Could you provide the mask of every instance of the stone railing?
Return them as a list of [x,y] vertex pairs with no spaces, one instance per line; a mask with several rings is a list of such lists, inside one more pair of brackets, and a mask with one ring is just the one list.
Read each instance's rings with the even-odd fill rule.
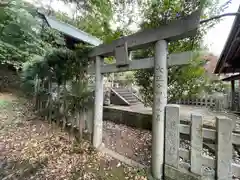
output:
[[210,108],[219,111],[223,111],[230,108],[230,99],[229,95],[224,95],[220,97],[213,97],[195,98],[185,99],[181,99],[177,101],[171,102],[175,104],[189,105],[200,106]]
[[[240,164],[233,163],[233,146],[240,146],[240,134],[233,132],[233,121],[226,117],[216,117],[216,128],[213,129],[203,128],[203,119],[201,115],[195,114],[191,114],[191,121],[190,125],[180,124],[180,110],[179,105],[167,105],[166,110],[165,140],[165,176],[171,179],[176,179],[180,180],[185,179],[203,179],[203,177],[207,179],[229,180],[233,177],[240,177]],[[203,143],[211,143],[215,149],[215,153],[212,157],[204,154]],[[189,144],[187,147],[181,147],[180,140],[180,135],[188,136]]]

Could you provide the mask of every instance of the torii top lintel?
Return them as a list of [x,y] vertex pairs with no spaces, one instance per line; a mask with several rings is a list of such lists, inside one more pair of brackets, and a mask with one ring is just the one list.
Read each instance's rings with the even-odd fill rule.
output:
[[144,30],[128,36],[122,37],[116,40],[112,41],[112,43],[108,44],[102,44],[94,48],[90,54],[89,53],[89,57],[100,56],[105,56],[103,57],[114,55],[114,51],[116,47],[121,46],[125,44],[127,44],[127,46],[128,50],[132,50],[140,48],[142,48],[145,46],[155,42],[159,40],[166,39],[164,40],[170,41],[177,40],[196,35],[197,29],[199,25],[200,19],[201,10],[197,10],[190,15],[178,20],[175,20],[166,25],[153,29]]

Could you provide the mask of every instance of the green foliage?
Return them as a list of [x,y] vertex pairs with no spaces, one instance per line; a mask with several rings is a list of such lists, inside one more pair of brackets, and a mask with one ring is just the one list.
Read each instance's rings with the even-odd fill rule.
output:
[[[54,104],[61,104],[64,98],[65,103],[67,102],[68,111],[72,112],[76,112],[82,109],[88,105],[92,98],[92,94],[89,90],[87,85],[88,81],[87,75],[88,59],[86,58],[91,48],[87,46],[79,45],[76,51],[71,50],[63,48],[58,49],[54,49],[46,54],[45,57],[37,56],[31,61],[26,62],[23,67],[22,74],[23,86],[27,89],[33,92],[35,86],[36,81],[38,78],[43,86],[38,87],[38,94],[43,97],[50,95],[52,99],[53,88],[52,85],[57,83],[57,98]],[[66,87],[66,82],[71,82],[71,88],[67,90]],[[61,93],[60,87],[64,88],[63,89],[63,93]]]
[[10,105],[10,102],[5,100],[1,100],[0,98],[0,109],[5,108],[9,103]]
[[135,81],[133,72],[129,72],[125,73],[125,75],[126,83],[124,84],[128,85],[132,85]]
[[40,79],[46,79],[50,77],[53,82],[55,82],[60,85],[65,81],[72,80],[75,78],[84,78],[85,75],[86,77],[86,67],[88,66],[88,62],[87,55],[91,48],[86,46],[79,46],[77,50],[75,51],[70,50],[65,48],[52,49],[52,50],[46,53],[44,57],[40,56],[36,56],[30,61],[26,61],[28,62],[24,63],[22,73],[23,81],[33,81],[36,76]]
[[67,119],[69,115],[73,117],[86,107],[92,105],[93,94],[89,90],[87,85],[88,81],[87,71],[88,63],[88,54],[92,47],[80,44],[76,46],[74,51],[65,48],[65,40],[60,33],[49,28],[43,20],[38,17],[37,9],[33,6],[21,0],[14,0],[0,7],[0,63],[4,64],[5,63],[11,64],[18,68],[22,68],[22,86],[27,94],[28,93],[36,98],[36,105],[41,111],[45,105],[43,115],[47,115],[51,121],[53,116],[59,120],[58,116],[63,116]]
[[[144,20],[141,25],[141,29],[154,28],[166,24],[172,20],[181,18],[192,13],[201,6],[204,12],[202,16],[204,18],[209,17],[211,14],[209,10],[216,8],[214,11],[215,13],[219,13],[220,6],[213,6],[219,3],[216,1],[207,1],[209,0],[201,1],[192,0],[188,1],[181,0],[175,1],[169,1],[153,1],[144,11]],[[201,56],[196,56],[190,64],[186,66],[179,66],[169,67],[168,78],[168,101],[177,100],[175,99],[183,98],[186,96],[195,96],[204,89],[207,80],[204,74],[203,63],[205,63],[201,61]],[[168,43],[168,47],[169,53],[188,51],[195,50],[199,50],[202,40],[203,36],[206,32],[206,29],[213,26],[216,22],[215,20],[200,28],[200,29],[195,37]],[[148,70],[141,70],[136,72],[135,76],[137,84],[141,87],[140,91],[143,95],[143,99],[146,105],[151,105],[153,101],[153,90],[152,86],[153,82],[153,68]],[[141,50],[137,52],[135,56],[138,58],[153,56],[153,47],[150,47],[146,50]]]
[[60,12],[55,12],[53,13],[56,17],[64,22],[68,23],[84,31],[105,41],[105,38],[112,34],[112,31],[110,27],[110,22],[114,13],[111,6],[111,1],[109,0],[94,0],[82,1],[80,4],[79,1],[72,1],[67,0],[67,2],[74,2],[78,5],[76,11],[81,15],[71,18],[67,15]]
[[45,69],[48,69],[44,67],[48,66],[45,64],[44,59],[42,56],[35,56],[30,60],[32,61],[28,61],[24,63],[23,62],[21,75],[22,81],[22,87],[25,92],[29,94],[33,94],[34,93],[34,89],[36,78],[42,79],[44,78],[40,76],[41,73],[45,73]]
[[[70,24],[88,33],[101,39],[105,43],[109,43],[118,38],[124,35],[129,34],[129,32],[126,27],[122,27],[112,28],[113,18],[116,14],[116,1],[104,0],[95,0],[83,1],[83,3],[79,3],[78,1],[72,1],[67,0],[67,2],[73,2],[77,3],[77,8],[76,10],[79,15],[75,17],[71,18],[66,14],[59,12],[53,12],[53,13],[58,19]],[[124,4],[124,2],[119,2],[120,4]]]
[[25,62],[29,60],[36,55],[43,55],[50,49],[54,47],[64,46],[64,40],[58,32],[51,30],[47,27],[43,27],[43,22],[38,16],[37,11],[35,7],[21,0],[15,0],[11,1],[4,6],[0,6],[0,63],[5,64],[3,63],[13,64],[16,68],[20,68],[23,62]]
[[231,88],[229,83],[225,83],[221,80],[213,80],[215,79],[211,80],[211,78],[207,83],[205,87],[204,88],[204,92],[207,92],[208,94],[212,94],[217,92],[228,93],[228,89],[229,91],[230,89]]
[[[37,16],[36,8],[33,6],[21,0],[14,0],[0,7],[0,62],[12,64],[17,67],[21,67],[22,63],[25,62],[23,69],[23,76],[24,82],[29,81],[29,86],[34,89],[34,79],[37,75],[40,80],[50,80],[60,85],[69,80],[77,82],[77,79],[84,79],[87,77],[85,68],[88,63],[86,58],[89,48],[78,46],[77,50],[73,52],[64,48],[65,43],[63,38],[58,32],[54,31],[43,25],[43,22]],[[181,0],[171,1],[167,0],[155,1],[147,0],[143,2],[136,0],[131,1],[101,0],[78,1],[76,0],[63,0],[66,2],[75,2],[77,5],[76,12],[72,20],[65,14],[53,12],[59,19],[102,39],[105,43],[109,43],[113,40],[130,33],[128,26],[138,18],[132,17],[135,12],[133,7],[138,6],[139,11],[138,15],[144,18],[140,26],[141,30],[160,26],[166,24],[172,20],[181,18],[191,13],[200,7],[203,8],[202,18],[206,18],[214,14],[218,14],[228,5],[229,1],[224,5],[220,6],[218,0],[187,0]],[[168,89],[170,101],[184,96],[194,96],[204,89],[207,80],[202,67],[202,62],[197,56],[189,66],[169,67],[169,85]],[[208,28],[213,26],[218,21],[213,21],[201,27],[196,37],[169,43],[169,53],[186,51],[199,49],[202,38]],[[153,70],[142,70],[135,73],[136,82],[141,88],[146,103],[151,105],[152,99],[152,90]],[[135,56],[139,58],[153,56],[153,46],[143,50],[137,51]],[[114,59],[110,57],[104,61],[111,63]],[[128,76],[129,81],[132,81],[132,77]]]
[[[203,0],[199,1],[193,0],[187,1],[183,0],[169,1],[168,0],[139,2],[140,1],[111,1],[111,3],[104,3],[109,0],[100,0],[99,4],[95,1],[89,1],[88,6],[91,10],[85,12],[84,15],[75,18],[75,25],[80,28],[102,39],[106,43],[110,43],[121,36],[129,34],[128,27],[134,21],[133,12],[136,14],[131,8],[137,5],[140,11],[139,16],[143,16],[143,21],[140,25],[141,30],[144,29],[152,28],[167,24],[169,22],[175,19],[179,19],[190,14],[198,8],[202,8],[203,10],[202,19],[207,18],[210,16],[219,14],[224,8],[226,8],[230,1],[227,2],[223,5],[219,5],[218,0]],[[201,60],[201,56],[199,55],[187,66],[170,67],[169,70],[168,85],[169,101],[188,96],[196,96],[199,92],[207,90],[210,91],[211,87],[208,86],[208,79],[204,74],[203,62]],[[176,42],[169,42],[169,53],[195,50],[199,50],[203,35],[205,34],[207,29],[213,26],[218,21],[211,21],[200,28],[196,37],[184,39]],[[135,79],[137,83],[141,88],[140,90],[144,96],[145,103],[150,105],[152,102],[152,92],[153,70],[142,70],[135,73]],[[135,58],[141,58],[153,56],[153,47],[150,47],[146,50],[136,51]],[[105,63],[111,63],[113,59],[112,57],[105,59]],[[110,25],[110,23],[119,28],[113,30]],[[95,10],[97,11],[92,11],[97,4],[100,7]],[[129,81],[135,81],[131,77]],[[66,22],[69,22],[65,16]],[[122,26],[117,24],[121,22]]]
[[73,113],[77,112],[80,110],[84,110],[82,109],[90,107],[93,105],[91,104],[93,101],[93,94],[88,88],[88,83],[87,81],[77,80],[79,81],[74,81],[72,82],[70,91],[67,95],[66,99],[68,103],[68,108],[72,114]]

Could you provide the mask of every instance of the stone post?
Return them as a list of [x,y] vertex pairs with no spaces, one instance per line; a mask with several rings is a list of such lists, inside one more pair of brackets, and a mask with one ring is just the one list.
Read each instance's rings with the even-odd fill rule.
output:
[[95,67],[95,95],[94,112],[94,116],[93,139],[93,145],[96,149],[97,148],[102,144],[102,129],[103,119],[102,121],[103,115],[103,76],[101,73],[101,64],[103,63],[103,59],[101,57],[97,56],[96,58]]
[[165,128],[165,164],[166,164],[173,167],[178,168],[179,162],[179,148],[180,136],[179,132],[180,116],[180,106],[171,104],[172,105],[167,105],[166,109]]
[[165,107],[167,103],[167,43],[165,40],[161,40],[157,42],[156,41],[155,47],[154,70],[154,93],[153,91],[154,97],[153,105],[152,134],[152,167],[151,167],[153,178],[158,179],[162,179],[163,173],[164,151],[164,121]]
[[232,135],[233,125],[232,120],[226,117],[217,117],[216,125],[217,131],[217,149],[216,156],[217,161],[216,166],[217,164],[217,171],[216,169],[217,175],[217,179],[220,180],[231,180],[232,178]]

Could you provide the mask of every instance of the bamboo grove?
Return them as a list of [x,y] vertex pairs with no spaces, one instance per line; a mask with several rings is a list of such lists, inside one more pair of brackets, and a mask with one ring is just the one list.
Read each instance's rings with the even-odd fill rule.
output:
[[80,134],[78,137],[82,138],[83,131],[88,125],[85,121],[87,112],[91,107],[93,99],[93,92],[90,91],[88,87],[88,80],[87,69],[89,62],[87,58],[86,58],[90,48],[81,44],[77,49],[73,51],[71,50],[62,48],[58,49],[54,49],[43,57],[36,58],[33,62],[26,64],[23,68],[23,75],[22,77],[24,82],[25,88],[34,90],[34,96],[35,110],[42,116],[51,123],[54,122],[59,125],[61,124],[64,129],[67,126],[71,127],[73,131],[74,128],[78,129]]

